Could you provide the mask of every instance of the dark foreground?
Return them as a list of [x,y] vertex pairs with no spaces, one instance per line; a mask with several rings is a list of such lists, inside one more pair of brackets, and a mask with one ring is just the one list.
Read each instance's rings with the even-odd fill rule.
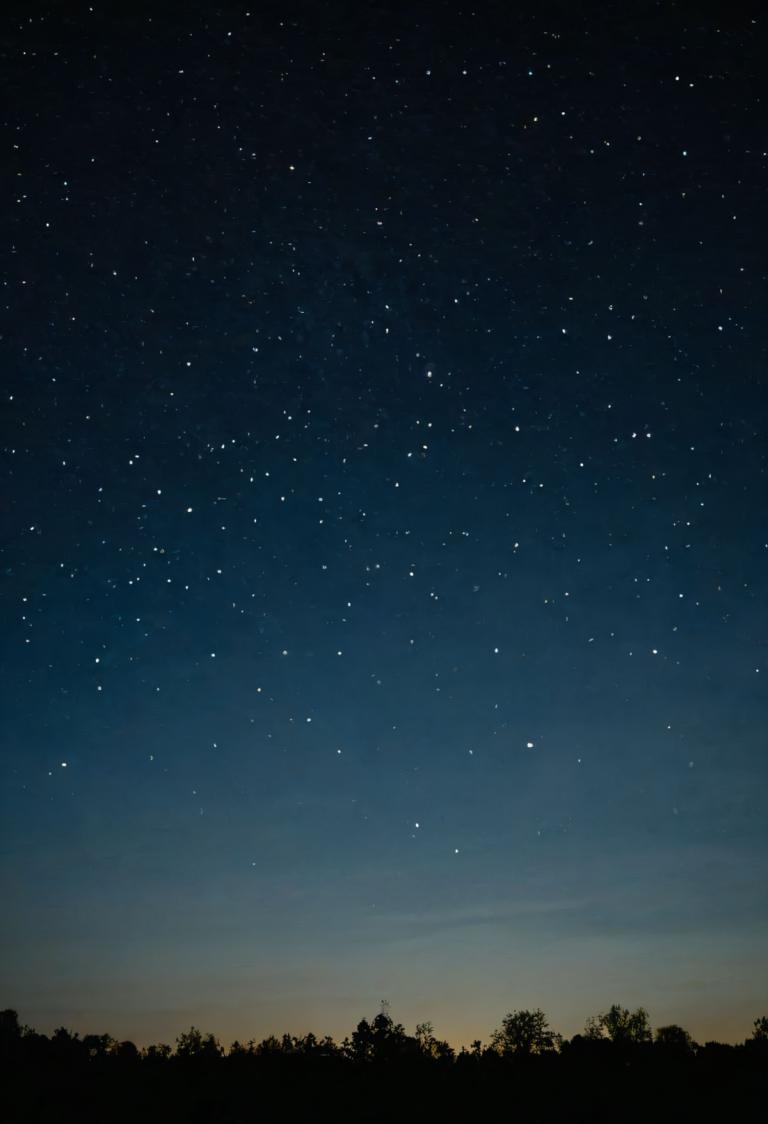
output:
[[599,1066],[545,1059],[519,1064],[416,1067],[316,1065],[312,1063],[242,1066],[225,1059],[211,1066],[194,1067],[174,1061],[157,1068],[138,1062],[85,1069],[24,1069],[13,1074],[3,1096],[5,1121],[20,1121],[212,1121],[398,1121],[660,1121],[757,1121],[764,1119],[768,1096],[764,1072],[743,1056],[725,1056],[681,1066],[612,1063]]
[[[532,1041],[498,1033],[486,1049],[479,1042],[457,1054],[424,1023],[415,1037],[408,1036],[385,1015],[363,1023],[339,1047],[329,1039],[283,1037],[232,1047],[225,1053],[213,1037],[192,1030],[178,1039],[176,1049],[158,1045],[141,1051],[129,1042],[118,1043],[107,1035],[80,1037],[62,1029],[49,1038],[17,1025],[14,1012],[6,1012],[1,1052],[5,1077],[0,1094],[0,1113],[9,1124],[25,1122],[198,1122],[283,1121],[299,1124],[328,1120],[338,1122],[545,1121],[592,1122],[761,1121],[768,1105],[768,1039],[757,1035],[740,1046],[694,1043],[678,1028],[665,1028],[667,1035],[609,1038],[596,1033],[563,1041],[544,1029],[545,1037]],[[526,1011],[505,1019],[506,1031],[519,1029]]]

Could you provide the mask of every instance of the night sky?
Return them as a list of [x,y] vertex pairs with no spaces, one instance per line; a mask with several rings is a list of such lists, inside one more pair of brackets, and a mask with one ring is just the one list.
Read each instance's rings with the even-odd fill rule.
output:
[[387,998],[395,1021],[430,1020],[454,1045],[488,1037],[509,1009],[541,1006],[566,1035],[612,1003],[647,1006],[653,1023],[679,1022],[700,1039],[742,1040],[768,1003],[767,624],[766,162],[763,20],[746,6],[661,4],[278,4],[121,6],[73,3],[15,5],[3,28],[2,385],[2,1000],[31,1025],[169,1042],[192,1022],[228,1041],[284,1032],[344,1035]]

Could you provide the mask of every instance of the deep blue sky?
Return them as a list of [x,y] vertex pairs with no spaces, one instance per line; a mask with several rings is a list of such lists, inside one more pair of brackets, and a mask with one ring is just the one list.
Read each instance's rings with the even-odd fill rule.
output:
[[682,1022],[699,1038],[743,1039],[768,1003],[766,753],[766,163],[760,15],[641,3],[581,16],[572,4],[397,9],[390,5],[208,5],[116,15],[109,5],[23,5],[4,28],[6,178],[3,211],[2,524],[3,1001],[40,1030],[62,1024],[144,1041],[171,1039],[192,1021],[228,1040],[290,1030],[343,1035],[386,996],[398,1021],[429,1020],[454,1043],[486,1038],[510,1008],[541,1005],[565,1034],[613,1002],[648,1006],[654,1023]]

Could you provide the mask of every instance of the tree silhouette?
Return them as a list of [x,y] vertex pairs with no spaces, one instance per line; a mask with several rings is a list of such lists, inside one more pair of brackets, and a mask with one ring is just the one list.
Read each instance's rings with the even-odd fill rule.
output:
[[258,1044],[255,1049],[255,1053],[260,1056],[278,1056],[282,1051],[281,1041],[274,1035],[269,1035]]
[[387,1011],[382,1010],[374,1019],[371,1026],[374,1056],[379,1061],[391,1060],[408,1053],[414,1054],[419,1045],[407,1035],[402,1024],[395,1024]]
[[84,1036],[82,1040],[83,1046],[91,1059],[96,1059],[103,1058],[114,1051],[118,1044],[109,1034],[96,1035],[94,1034],[89,1034]]
[[454,1052],[448,1043],[435,1037],[433,1024],[429,1021],[417,1024],[415,1032],[415,1039],[422,1056],[433,1059],[448,1059],[454,1057]]
[[549,1029],[548,1021],[541,1008],[533,1011],[522,1009],[507,1014],[503,1020],[501,1027],[494,1031],[491,1040],[491,1048],[501,1055],[510,1055],[527,1056],[548,1053],[557,1050],[561,1040],[559,1035]]
[[390,1061],[407,1056],[416,1057],[422,1052],[422,1043],[418,1038],[407,1035],[402,1024],[396,1024],[384,1008],[370,1023],[364,1018],[359,1022],[350,1039],[344,1039],[341,1048],[343,1055],[357,1062]]
[[[114,1057],[125,1063],[133,1063],[139,1060],[140,1053],[135,1044],[129,1040],[114,1043],[111,1051]],[[208,1038],[213,1038],[209,1034]]]
[[752,1035],[738,1047],[710,1042],[698,1048],[685,1029],[672,1023],[658,1028],[652,1042],[647,1012],[614,1006],[589,1021],[589,1035],[562,1042],[540,1009],[508,1012],[485,1048],[479,1039],[458,1054],[436,1036],[432,1022],[420,1022],[411,1036],[384,1009],[371,1020],[362,1019],[342,1046],[314,1034],[270,1036],[257,1044],[234,1042],[225,1054],[216,1038],[193,1026],[178,1037],[175,1051],[163,1043],[138,1051],[131,1042],[118,1042],[107,1034],[80,1035],[62,1027],[48,1037],[21,1026],[14,1010],[0,1011],[0,1042],[3,1065],[3,1119],[24,1121],[77,1120],[79,1124],[165,1120],[216,1121],[240,1124],[257,1119],[365,1121],[376,1124],[393,1119],[421,1119],[426,1112],[439,1121],[502,1119],[514,1107],[514,1119],[611,1121],[631,1103],[631,1119],[757,1120],[764,1116],[765,1078],[768,1067],[768,1017],[755,1019]]
[[683,1028],[675,1023],[655,1029],[655,1046],[670,1052],[674,1051],[679,1054],[692,1053],[697,1047],[690,1034]]
[[150,1062],[165,1062],[172,1054],[172,1046],[161,1043],[149,1045],[144,1051],[144,1058]]
[[16,1011],[10,1008],[0,1011],[0,1052],[4,1055],[12,1050],[21,1037],[22,1031],[19,1024],[18,1015]]
[[358,1062],[372,1061],[374,1054],[372,1027],[364,1017],[357,1025],[350,1038],[344,1040],[343,1049],[346,1055],[352,1060]]
[[753,1056],[763,1059],[764,1063],[768,1063],[768,1016],[761,1016],[754,1020],[752,1034],[745,1044]]
[[212,1034],[203,1035],[196,1027],[192,1026],[189,1031],[182,1033],[176,1040],[176,1056],[180,1058],[202,1058],[212,1059],[220,1057],[223,1053],[223,1049]]
[[637,1045],[651,1042],[652,1037],[647,1010],[640,1007],[633,1012],[614,1004],[608,1011],[588,1019],[585,1029],[585,1036],[592,1040],[606,1039],[615,1044],[626,1044]]

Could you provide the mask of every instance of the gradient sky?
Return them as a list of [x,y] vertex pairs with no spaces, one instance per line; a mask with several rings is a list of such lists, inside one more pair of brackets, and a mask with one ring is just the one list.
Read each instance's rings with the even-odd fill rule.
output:
[[762,19],[740,5],[711,19],[696,5],[587,6],[483,4],[430,15],[427,6],[236,4],[115,15],[110,4],[16,5],[4,31],[6,174],[3,212],[2,507],[2,1000],[31,1025],[169,1042],[192,1022],[228,1041],[282,1031],[344,1034],[388,998],[396,1021],[430,1020],[454,1044],[487,1037],[509,1009],[540,1005],[566,1035],[612,1003],[647,1006],[654,1024],[681,1022],[698,1038],[744,1039],[768,1005],[766,751],[766,144],[760,86]]

